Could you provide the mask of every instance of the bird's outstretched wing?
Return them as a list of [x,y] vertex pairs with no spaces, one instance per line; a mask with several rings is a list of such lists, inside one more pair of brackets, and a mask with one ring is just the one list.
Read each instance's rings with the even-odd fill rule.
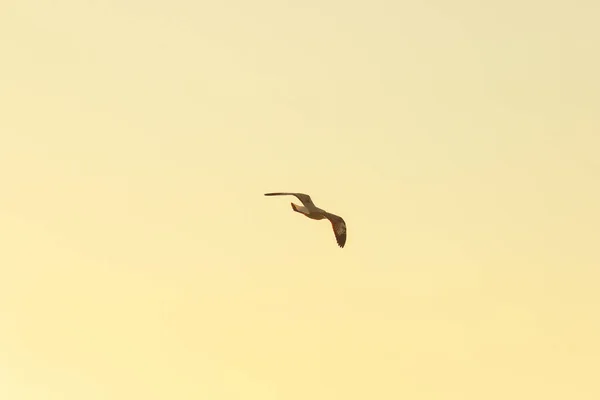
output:
[[312,207],[316,207],[315,206],[310,196],[306,194],[301,193],[281,192],[277,192],[273,193],[266,193],[265,196],[287,195],[292,195],[296,197],[302,202],[304,206],[308,208]]
[[343,248],[345,244],[347,235],[346,224],[342,217],[330,213],[326,213],[325,215],[332,225],[336,240],[339,247]]

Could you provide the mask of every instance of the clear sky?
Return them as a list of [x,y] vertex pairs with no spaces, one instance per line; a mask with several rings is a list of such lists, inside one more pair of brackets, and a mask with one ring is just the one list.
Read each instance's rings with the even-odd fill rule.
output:
[[[353,399],[494,400],[519,399],[600,399],[600,157],[600,5],[599,1],[505,0],[346,1],[336,0],[275,1],[109,0],[3,0],[0,11],[0,398],[8,400],[154,399],[259,400]],[[311,221],[291,211],[290,198],[262,196],[271,191],[298,191],[311,194],[316,204],[343,217],[349,226],[346,248],[338,249],[327,221]]]

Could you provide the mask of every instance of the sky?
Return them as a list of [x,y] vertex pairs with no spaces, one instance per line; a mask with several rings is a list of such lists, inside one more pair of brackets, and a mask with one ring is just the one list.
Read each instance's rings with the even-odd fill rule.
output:
[[[206,2],[188,0],[58,1],[4,0],[0,6],[0,185],[0,398],[10,400],[149,399],[291,399],[413,399],[417,400],[600,399],[600,290],[600,184],[600,52],[600,3],[591,0],[419,1],[374,1],[309,0],[292,3],[271,0]],[[278,190],[309,193],[317,205],[344,218],[349,229],[346,247],[337,247],[329,222],[309,220],[291,211],[291,197],[263,197]]]

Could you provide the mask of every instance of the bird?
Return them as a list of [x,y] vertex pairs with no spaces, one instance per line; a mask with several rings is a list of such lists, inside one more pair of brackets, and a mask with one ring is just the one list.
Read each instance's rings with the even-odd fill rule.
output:
[[328,219],[331,223],[338,247],[343,248],[346,242],[347,233],[346,224],[343,218],[334,214],[332,214],[316,206],[309,195],[302,193],[280,192],[275,192],[273,193],[265,193],[264,196],[271,196],[292,195],[299,199],[302,202],[303,206],[292,203],[291,204],[293,211],[300,213],[311,219],[317,220]]

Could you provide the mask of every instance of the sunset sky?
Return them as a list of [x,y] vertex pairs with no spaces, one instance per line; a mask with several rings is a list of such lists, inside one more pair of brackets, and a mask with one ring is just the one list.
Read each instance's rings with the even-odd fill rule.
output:
[[[8,400],[240,400],[532,400],[598,400],[600,392],[600,1],[482,0],[383,1],[167,0],[2,0],[0,10],[0,398]],[[349,229],[346,247],[339,249],[328,221],[311,221],[291,211],[291,197],[264,197],[265,192],[296,191],[310,194],[317,205],[343,217]]]

